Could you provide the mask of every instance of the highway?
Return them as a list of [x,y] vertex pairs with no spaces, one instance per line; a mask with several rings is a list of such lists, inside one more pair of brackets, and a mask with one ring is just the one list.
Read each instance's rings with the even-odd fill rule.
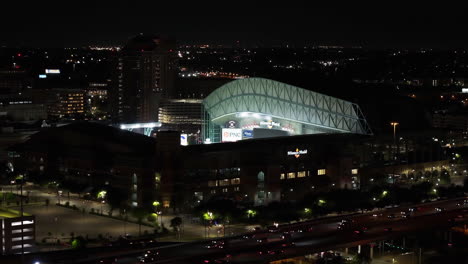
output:
[[[433,229],[468,222],[468,204],[460,206],[456,203],[463,203],[465,198],[461,198],[409,206],[405,206],[376,211],[368,213],[321,219],[287,225],[283,225],[267,230],[263,230],[238,236],[221,239],[169,245],[162,247],[149,247],[145,249],[127,248],[108,248],[97,251],[93,250],[75,257],[70,254],[60,259],[48,260],[42,257],[41,264],[52,263],[140,263],[141,259],[145,259],[145,263],[251,263],[265,263],[272,260],[305,255],[322,251],[367,244],[371,242],[400,236],[407,233]],[[350,223],[342,229],[337,229],[344,218]],[[42,255],[38,254],[27,259],[40,259]],[[408,218],[403,218],[401,212],[407,212]],[[444,209],[437,212],[436,207]],[[408,212],[411,207],[414,212]]]
[[[160,250],[158,260],[150,263],[222,263],[227,260],[233,263],[262,263],[278,259],[297,256],[334,249],[367,244],[371,242],[398,236],[404,233],[409,233],[429,229],[437,228],[450,225],[449,219],[452,219],[458,223],[467,222],[468,209],[461,208],[456,205],[457,201],[453,200],[423,205],[419,205],[416,210],[407,218],[401,218],[401,211],[408,211],[408,207],[393,208],[377,214],[373,217],[373,213],[347,217],[354,222],[341,231],[337,228],[343,217],[299,225],[285,226],[274,232],[256,234],[253,238],[244,239],[240,238],[234,238],[226,240],[224,248],[220,249],[216,248],[208,249],[204,247],[210,243],[198,244],[189,244],[176,247],[177,251],[169,250]],[[291,238],[281,238],[285,232],[291,233]],[[441,207],[446,210],[438,213],[434,207]],[[257,243],[257,238],[266,238],[266,242]],[[387,218],[394,213],[395,218]],[[182,256],[176,252],[184,252]]]

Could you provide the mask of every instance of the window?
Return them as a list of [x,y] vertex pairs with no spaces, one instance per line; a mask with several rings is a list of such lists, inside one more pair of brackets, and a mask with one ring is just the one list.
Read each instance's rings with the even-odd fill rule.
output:
[[263,182],[265,180],[265,176],[263,172],[261,172],[263,171],[259,172],[257,176],[257,180],[260,182]]
[[211,194],[216,194],[216,190],[211,190]]
[[228,179],[222,179],[224,180],[220,180],[219,183],[220,186],[226,186],[230,185],[230,180]]
[[232,185],[236,185],[240,184],[240,178],[233,178],[232,180],[231,178],[231,183]]
[[209,187],[213,187],[218,186],[218,181],[214,180],[210,180],[209,182],[208,180],[208,185]]
[[354,175],[358,174],[358,169],[352,169],[351,172],[352,175]]
[[234,191],[240,191],[240,189],[237,185],[237,187],[234,187]]
[[265,198],[265,192],[263,191],[259,191],[258,194],[258,198],[261,199]]
[[283,180],[285,179],[285,173],[281,173],[280,175],[280,179]]
[[320,169],[317,171],[317,175],[325,175],[326,173],[326,169]]
[[288,174],[287,172],[287,177],[288,179],[292,179],[295,178],[295,172],[289,172]]
[[297,173],[297,177],[299,178],[302,177],[306,177],[306,171],[300,171]]
[[228,188],[223,188],[222,191],[224,193],[228,192]]

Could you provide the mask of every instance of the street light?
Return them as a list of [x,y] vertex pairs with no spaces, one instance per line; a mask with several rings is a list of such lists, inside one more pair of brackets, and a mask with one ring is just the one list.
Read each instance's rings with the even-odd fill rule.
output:
[[161,229],[163,225],[162,216],[162,211],[158,211],[156,212],[160,218],[160,219]]
[[400,124],[397,122],[391,122],[390,125],[393,126],[394,144],[396,140],[396,126]]

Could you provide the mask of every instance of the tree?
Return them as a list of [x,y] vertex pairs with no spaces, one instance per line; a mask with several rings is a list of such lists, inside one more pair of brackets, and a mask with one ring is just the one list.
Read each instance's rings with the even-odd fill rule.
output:
[[373,261],[372,260],[369,256],[362,254],[357,254],[353,259],[351,262],[353,264],[369,264]]
[[118,208],[122,208],[126,206],[126,203],[129,197],[129,193],[121,189],[113,188],[109,188],[107,192],[105,197],[107,201],[111,208],[111,211]]
[[81,236],[78,236],[78,237],[71,239],[71,247],[74,249],[80,249],[85,248],[87,243],[86,239]]
[[182,223],[182,218],[180,217],[174,217],[174,218],[170,220],[170,226],[173,228],[174,232],[178,232],[179,230],[179,228]]
[[140,207],[135,207],[131,212],[134,217],[138,219],[137,220],[139,225],[139,236],[141,236],[141,225],[144,218],[148,215],[148,211],[144,208]]

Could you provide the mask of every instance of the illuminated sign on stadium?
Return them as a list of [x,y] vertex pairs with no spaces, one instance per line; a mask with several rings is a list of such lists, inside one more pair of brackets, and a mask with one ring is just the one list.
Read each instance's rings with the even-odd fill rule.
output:
[[307,149],[303,150],[300,150],[296,148],[296,150],[294,151],[288,151],[287,154],[289,156],[296,156],[294,157],[298,158],[302,155],[306,155],[308,151]]
[[225,142],[234,142],[240,140],[242,140],[242,129],[235,129],[229,128],[226,128],[222,129],[222,141]]

